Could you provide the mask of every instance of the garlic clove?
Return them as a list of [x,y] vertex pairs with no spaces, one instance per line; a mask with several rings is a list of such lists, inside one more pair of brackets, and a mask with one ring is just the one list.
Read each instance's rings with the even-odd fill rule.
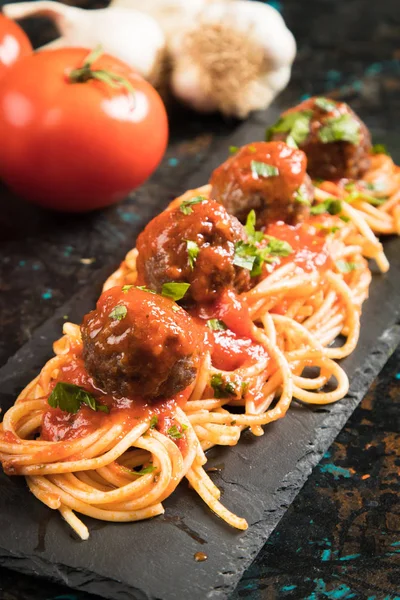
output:
[[165,35],[156,21],[149,15],[136,10],[120,8],[110,8],[95,10],[88,10],[67,6],[58,2],[46,1],[37,1],[4,5],[3,9],[4,13],[11,18],[18,19],[35,15],[44,15],[52,19],[62,37],[42,49],[48,49],[52,47],[82,47],[92,48],[100,44],[104,51],[120,59],[136,70],[146,79],[152,82],[160,72],[166,45]]
[[173,70],[170,83],[173,91],[179,90],[179,99],[195,110],[205,113],[211,113],[219,110],[219,106],[217,102],[213,97],[209,89],[199,87],[199,82],[202,78],[201,69],[191,62],[182,60]]
[[280,14],[270,6],[259,2],[249,2],[245,0],[233,0],[229,2],[216,2],[208,5],[197,18],[196,24],[173,36],[169,41],[168,47],[172,57],[173,67],[171,78],[171,87],[177,97],[194,108],[206,112],[218,110],[227,115],[245,118],[251,110],[265,109],[289,81],[292,63],[296,52],[296,44],[293,36],[286,26]]

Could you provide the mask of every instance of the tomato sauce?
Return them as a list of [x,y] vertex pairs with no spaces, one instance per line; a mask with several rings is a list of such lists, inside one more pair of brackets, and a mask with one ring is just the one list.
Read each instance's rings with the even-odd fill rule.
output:
[[[211,354],[212,363],[215,368],[227,371],[232,371],[250,363],[255,363],[266,358],[266,350],[254,340],[253,333],[254,326],[252,322],[247,304],[240,299],[232,290],[226,290],[217,302],[211,305],[207,305],[194,308],[191,313],[203,329],[205,345]],[[221,321],[227,329],[220,329],[214,330],[207,326],[207,321],[214,319]]]
[[326,241],[326,235],[319,226],[323,224],[324,218],[319,217],[311,218],[305,223],[301,223],[293,226],[279,221],[268,226],[265,233],[272,236],[289,243],[292,248],[293,252],[286,257],[280,257],[279,262],[268,264],[264,267],[270,272],[285,264],[294,262],[297,268],[298,273],[305,272],[309,273],[315,271],[323,272],[332,267],[332,261]]
[[117,398],[107,394],[96,388],[85,368],[83,360],[80,355],[71,355],[70,360],[61,368],[57,378],[52,383],[52,389],[59,382],[70,383],[78,386],[93,394],[97,402],[108,407],[109,413],[93,410],[83,405],[77,413],[70,413],[57,408],[49,407],[43,415],[41,434],[41,440],[52,441],[71,440],[89,435],[103,426],[112,423],[123,423],[124,431],[128,431],[141,420],[157,416],[158,421],[172,415],[176,406],[183,407],[186,403],[191,393],[193,385],[187,388],[170,399],[150,403],[139,397],[133,398]]

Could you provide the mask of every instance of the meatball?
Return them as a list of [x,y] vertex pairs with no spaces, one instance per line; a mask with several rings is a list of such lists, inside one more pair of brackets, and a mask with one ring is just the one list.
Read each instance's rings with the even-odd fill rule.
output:
[[335,180],[343,178],[358,179],[366,172],[370,164],[371,139],[370,134],[366,126],[351,109],[347,104],[324,98],[311,98],[283,113],[279,121],[267,131],[267,138],[277,140],[292,140],[306,153],[308,161],[308,171],[312,178],[316,178]]
[[95,309],[86,315],[81,326],[83,345],[83,356],[86,368],[96,386],[105,392],[118,397],[141,397],[151,401],[171,397],[184,389],[194,381],[199,365],[199,355],[201,343],[197,327],[191,317],[170,299],[131,286],[119,287],[109,289],[102,294]]
[[228,159],[212,173],[210,182],[212,187],[211,197],[225,206],[228,212],[244,223],[250,210],[254,209],[256,213],[258,226],[265,226],[270,223],[282,220],[292,225],[305,219],[309,213],[309,207],[313,199],[313,187],[310,179],[306,173],[307,158],[301,150],[293,149],[282,142],[256,142],[242,147],[236,154]]
[[233,288],[238,292],[246,291],[250,286],[250,272],[233,264],[236,243],[247,238],[245,230],[236,218],[230,216],[220,204],[201,197],[197,197],[162,213],[153,219],[139,236],[137,242],[138,255],[137,262],[138,282],[160,292],[164,283],[172,282],[185,282],[191,284],[184,298],[185,302],[207,303],[213,301],[227,288]]

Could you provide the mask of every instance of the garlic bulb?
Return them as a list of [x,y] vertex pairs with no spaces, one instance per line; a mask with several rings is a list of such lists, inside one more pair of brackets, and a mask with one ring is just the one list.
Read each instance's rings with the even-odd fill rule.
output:
[[296,48],[294,37],[287,28],[280,14],[270,6],[263,3],[243,0],[233,0],[229,2],[217,2],[208,4],[197,17],[196,24],[181,32],[177,32],[169,41],[169,50],[173,63],[171,84],[174,95],[198,111],[207,112],[221,111],[225,115],[246,118],[251,111],[266,108],[289,81]]
[[54,1],[35,1],[3,5],[3,12],[7,17],[15,19],[42,15],[51,18],[62,36],[42,49],[68,46],[93,48],[101,44],[104,51],[120,59],[133,68],[146,79],[153,83],[157,83],[164,55],[166,42],[164,34],[157,21],[147,14],[136,10],[112,7],[96,10],[87,10],[69,6]]
[[211,0],[146,0],[144,3],[143,0],[112,0],[110,6],[128,8],[139,10],[148,14],[155,18],[163,30],[166,36],[169,37],[176,31],[183,29],[194,23],[197,16],[200,12]]

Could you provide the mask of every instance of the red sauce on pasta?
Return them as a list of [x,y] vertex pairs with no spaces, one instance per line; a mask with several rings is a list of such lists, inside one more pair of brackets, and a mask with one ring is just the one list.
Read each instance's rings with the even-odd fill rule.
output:
[[279,262],[270,264],[266,267],[270,272],[287,263],[295,263],[299,270],[303,272],[311,272],[317,270],[321,272],[331,268],[332,263],[327,244],[326,235],[321,227],[323,223],[323,219],[315,217],[306,222],[292,226],[280,221],[269,225],[265,233],[272,236],[289,243],[292,248],[293,252],[286,257],[280,257]]
[[[197,307],[191,311],[193,316],[197,317],[197,321],[203,328],[206,347],[211,354],[213,366],[217,369],[228,371],[232,371],[245,365],[265,359],[266,353],[265,349],[253,339],[254,326],[252,322],[247,304],[240,299],[232,290],[226,290],[217,302],[211,305]],[[212,329],[207,323],[213,320],[220,322],[222,327],[227,329]]]
[[49,407],[43,417],[41,432],[41,440],[48,441],[56,441],[74,439],[87,436],[103,426],[113,423],[121,423],[125,432],[138,424],[141,420],[151,418],[154,414],[160,423],[166,416],[171,416],[176,406],[184,407],[194,386],[190,386],[170,399],[164,400],[157,403],[149,403],[138,397],[134,398],[118,398],[105,394],[94,386],[92,381],[85,368],[82,358],[78,356],[70,356],[68,362],[61,368],[57,379],[53,381],[52,388],[59,382],[70,383],[83,388],[95,396],[97,402],[108,407],[109,413],[93,410],[83,405],[77,413],[69,413],[58,408]]

